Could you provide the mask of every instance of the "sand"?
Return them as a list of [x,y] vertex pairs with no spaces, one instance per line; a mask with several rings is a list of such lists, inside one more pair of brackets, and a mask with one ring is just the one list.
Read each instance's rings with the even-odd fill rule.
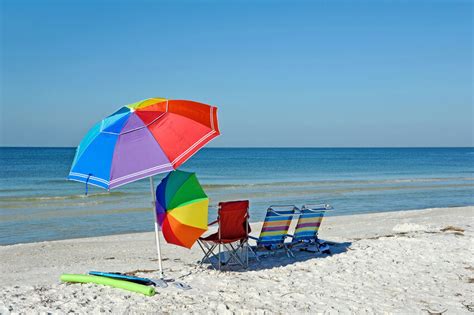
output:
[[[320,231],[320,237],[332,243],[333,256],[297,251],[295,259],[286,257],[284,253],[268,256],[259,262],[252,260],[248,270],[221,272],[198,266],[201,251],[197,245],[189,250],[166,244],[162,245],[166,275],[190,285],[193,289],[184,291],[172,286],[157,290],[156,296],[150,297],[113,288],[91,284],[61,284],[58,277],[63,273],[85,273],[92,270],[129,272],[143,269],[137,275],[154,278],[158,275],[153,233],[144,233],[0,246],[0,313],[110,313],[219,313],[223,314],[312,313],[341,313],[468,314],[474,312],[474,207],[451,208],[393,212],[326,218]],[[260,231],[257,223],[252,231]]]

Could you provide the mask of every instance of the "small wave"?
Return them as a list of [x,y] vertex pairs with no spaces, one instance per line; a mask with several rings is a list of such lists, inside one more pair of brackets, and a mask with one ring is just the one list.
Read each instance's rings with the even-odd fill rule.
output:
[[19,201],[28,202],[54,201],[57,200],[71,200],[75,199],[96,198],[111,197],[124,196],[128,194],[124,192],[117,191],[115,192],[111,192],[93,193],[88,195],[82,194],[73,195],[55,196],[36,196],[14,197],[0,197],[0,201],[7,202],[21,202]]
[[402,179],[380,180],[332,180],[310,181],[287,181],[263,183],[249,183],[227,184],[205,184],[201,186],[206,190],[235,189],[250,188],[260,188],[283,187],[293,187],[316,186],[331,186],[343,184],[356,185],[386,184],[415,183],[439,182],[450,181],[472,181],[474,178],[470,177],[458,177],[456,178],[424,178]]
[[320,196],[322,195],[329,196],[343,195],[357,193],[379,193],[387,191],[401,191],[406,190],[410,191],[427,190],[439,190],[453,188],[469,188],[474,187],[474,184],[450,184],[439,186],[441,185],[405,186],[360,187],[334,188],[310,188],[299,190],[272,190],[232,191],[225,191],[219,194],[218,198],[231,200],[234,199],[260,199],[264,198],[268,199],[288,197],[297,197]]
[[0,189],[0,193],[4,193],[17,192],[24,191],[20,189]]
[[138,212],[151,212],[150,207],[142,208],[104,209],[89,209],[74,211],[48,211],[39,213],[27,214],[27,215],[20,213],[5,215],[0,215],[1,222],[14,221],[20,221],[41,220],[53,218],[70,218],[85,217],[107,215],[124,214]]
[[[34,202],[34,209],[45,209],[54,207],[58,209],[62,208],[66,208],[70,209],[75,208],[97,206],[107,204],[112,204],[117,202],[115,201],[93,200],[88,200],[84,199],[84,201],[68,202],[68,200],[60,200],[56,202],[52,203],[47,201],[40,202],[38,201]],[[0,199],[0,204],[1,210],[29,209],[31,209],[32,205],[30,202],[2,202]]]
[[45,183],[52,184],[59,184],[72,183],[71,181],[67,180],[66,176],[63,177],[65,178],[55,179],[57,178],[52,179],[48,179],[44,181]]

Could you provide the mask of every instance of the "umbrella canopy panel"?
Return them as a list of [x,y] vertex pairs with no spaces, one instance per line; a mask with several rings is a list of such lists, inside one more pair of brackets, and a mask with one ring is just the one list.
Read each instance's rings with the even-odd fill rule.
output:
[[107,189],[112,189],[136,180],[176,169],[207,143],[220,134],[218,126],[217,108],[197,102],[181,100],[170,100],[159,98],[152,98],[123,107],[91,128],[78,147],[76,153],[68,179],[92,184]]

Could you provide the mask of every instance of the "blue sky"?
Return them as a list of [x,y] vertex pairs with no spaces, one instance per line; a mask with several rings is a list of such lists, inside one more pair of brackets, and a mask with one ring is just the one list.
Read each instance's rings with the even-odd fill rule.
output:
[[1,85],[1,146],[75,146],[94,123],[125,104],[155,96],[199,101],[218,106],[222,135],[211,145],[220,146],[465,146],[473,146],[473,118],[472,1],[123,1],[45,1],[2,0]]

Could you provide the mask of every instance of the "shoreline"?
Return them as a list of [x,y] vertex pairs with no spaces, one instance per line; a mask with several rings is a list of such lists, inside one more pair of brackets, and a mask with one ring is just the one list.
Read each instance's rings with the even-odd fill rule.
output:
[[[58,277],[63,273],[86,273],[91,270],[128,272],[135,271],[138,276],[158,278],[158,268],[153,232],[137,233],[0,246],[0,274],[3,281],[0,293],[0,313],[21,312],[85,313],[98,312],[135,312],[204,313],[209,312],[230,313],[309,313],[329,311],[354,312],[388,312],[425,314],[429,311],[468,314],[474,305],[474,254],[472,250],[474,235],[474,206],[466,207],[428,209],[415,211],[400,211],[326,217],[321,227],[320,237],[332,243],[332,256],[300,252],[292,259],[283,254],[270,255],[259,262],[252,260],[248,270],[219,272],[198,266],[197,261],[203,256],[197,244],[190,250],[162,243],[163,265],[166,276],[185,282],[193,288],[185,292],[172,286],[165,289],[158,288],[155,297],[147,297],[117,289],[90,284],[61,284]],[[253,236],[260,232],[259,224],[253,224]]]
[[[332,211],[324,217],[325,222],[328,218],[341,217],[364,216],[368,216],[381,214],[399,212],[401,213],[406,212],[413,212],[430,210],[443,209],[451,209],[466,208],[472,207],[474,210],[474,204],[472,205],[466,205],[462,206],[427,208],[417,209],[395,210],[384,210],[377,212],[355,213],[341,214],[337,214],[337,209]],[[39,244],[47,242],[56,242],[72,240],[78,240],[104,237],[126,235],[132,235],[154,233],[153,231],[138,231],[140,232],[120,233],[116,233],[100,235],[93,236],[87,237],[71,238],[55,239],[26,242],[7,244],[0,244],[0,248],[5,247],[18,245],[35,244]],[[250,221],[250,225],[258,227],[263,223],[260,221],[254,222]]]

